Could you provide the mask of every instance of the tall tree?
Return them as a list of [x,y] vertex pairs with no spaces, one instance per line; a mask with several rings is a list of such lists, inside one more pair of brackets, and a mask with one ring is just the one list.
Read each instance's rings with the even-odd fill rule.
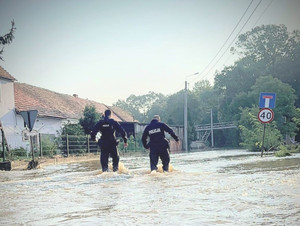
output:
[[226,120],[236,117],[239,112],[238,109],[238,103],[242,107],[251,107],[250,102],[242,98],[247,96],[247,94],[260,76],[271,75],[271,76],[291,85],[296,91],[297,99],[296,106],[300,106],[300,35],[299,31],[288,32],[286,26],[282,25],[261,25],[263,26],[256,27],[244,34],[240,35],[233,52],[239,54],[240,58],[233,66],[227,67],[222,71],[217,73],[215,77],[215,88],[223,99],[220,100],[220,117],[222,117]]
[[285,25],[261,25],[263,26],[256,27],[249,31],[239,36],[236,46],[235,52],[241,56],[243,60],[246,59],[251,62],[252,68],[255,67],[261,72],[260,75],[270,75],[281,80],[282,81],[291,85],[295,89],[298,99],[295,106],[300,107],[300,30],[295,30],[289,33]]
[[[210,113],[211,109],[217,110],[218,106],[218,96],[209,81],[206,80],[202,81],[196,82],[189,96],[189,109],[191,113],[192,120],[194,124],[201,124],[210,123]],[[216,117],[214,121],[218,121]]]

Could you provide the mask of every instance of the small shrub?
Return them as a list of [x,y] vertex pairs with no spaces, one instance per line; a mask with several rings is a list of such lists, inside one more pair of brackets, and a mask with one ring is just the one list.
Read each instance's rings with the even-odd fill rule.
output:
[[12,149],[11,148],[10,153],[5,152],[7,153],[6,156],[8,156],[8,157],[11,161],[22,158],[26,158],[28,154],[30,156],[31,156],[30,154],[32,153],[27,153],[27,152],[24,148],[20,147],[21,148]]
[[284,145],[280,145],[278,148],[278,150],[275,154],[276,157],[282,157],[289,156],[291,155],[291,151],[289,147]]
[[52,156],[56,154],[55,152],[57,148],[57,145],[55,141],[54,137],[47,136],[43,135],[42,138],[42,151],[43,155],[45,155]]

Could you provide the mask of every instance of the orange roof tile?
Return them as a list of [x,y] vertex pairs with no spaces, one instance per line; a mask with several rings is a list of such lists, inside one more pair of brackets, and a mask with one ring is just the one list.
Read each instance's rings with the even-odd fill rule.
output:
[[113,112],[121,119],[123,120],[121,121],[130,122],[138,122],[138,121],[134,119],[134,118],[131,114],[124,110],[116,106],[109,106],[108,108]]
[[3,78],[8,79],[13,81],[17,80],[12,76],[5,70],[5,69],[0,66],[0,78]]
[[[15,82],[14,85],[15,101],[16,111],[38,110],[38,116],[63,118],[80,119],[83,115],[84,108],[88,105],[94,105],[97,111],[98,112],[104,114],[105,109],[111,109],[112,111],[112,118],[120,122],[124,121],[127,122],[133,122],[133,117],[129,113],[125,112],[120,109],[116,113],[114,110],[104,104],[70,95],[57,93],[49,90],[37,87],[23,83],[19,83]],[[123,115],[120,117],[117,115]]]

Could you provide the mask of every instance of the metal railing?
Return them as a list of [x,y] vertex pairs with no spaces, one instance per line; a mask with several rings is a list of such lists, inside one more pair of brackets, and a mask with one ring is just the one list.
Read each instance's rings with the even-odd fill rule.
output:
[[209,130],[214,129],[212,130],[221,129],[235,128],[237,127],[236,122],[222,122],[220,123],[213,123],[213,125],[209,124],[197,125],[195,125],[195,130],[196,132]]

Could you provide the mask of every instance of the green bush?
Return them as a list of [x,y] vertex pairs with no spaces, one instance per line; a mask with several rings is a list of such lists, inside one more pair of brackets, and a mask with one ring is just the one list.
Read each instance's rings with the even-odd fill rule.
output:
[[41,143],[42,147],[42,153],[43,155],[52,156],[56,154],[56,152],[58,145],[57,147],[57,142],[55,141],[55,137],[47,135],[42,135],[42,140],[41,138],[42,145]]
[[[239,127],[240,131],[241,141],[240,145],[245,148],[251,151],[257,151],[261,150],[262,146],[263,135],[264,125],[257,120],[257,115],[258,109],[254,107],[242,109],[241,118],[239,122],[240,123]],[[281,143],[282,137],[279,130],[277,128],[276,123],[274,120],[273,122],[266,124],[264,143],[264,148],[268,150],[275,147],[279,146]]]
[[278,157],[282,157],[289,156],[291,155],[290,151],[288,147],[284,145],[280,145],[278,148],[278,150],[279,151],[275,152],[275,156]]
[[86,142],[87,144],[87,138],[85,134],[84,133],[82,126],[79,124],[66,124],[62,129],[61,135],[58,139],[59,145],[59,147],[66,156],[67,152],[67,145],[68,143],[69,150],[69,154],[81,154],[86,153],[87,147]]
[[[7,152],[5,152],[7,159],[11,160],[12,161],[18,159],[22,159],[27,158],[27,154],[26,149],[25,149],[21,147],[20,148],[12,149],[11,149],[9,153]],[[31,153],[30,154],[29,152],[28,157],[31,157]]]
[[[142,143],[141,139],[142,133],[137,133],[135,137],[131,136],[128,139],[127,144],[128,142],[128,148],[127,146],[126,151],[134,152],[136,151],[137,152],[144,149]],[[124,144],[122,139],[118,145],[118,150],[123,151],[125,151],[124,148]]]
[[289,156],[293,153],[300,153],[300,145],[281,145],[278,148],[278,150],[275,154],[276,157],[282,157]]

